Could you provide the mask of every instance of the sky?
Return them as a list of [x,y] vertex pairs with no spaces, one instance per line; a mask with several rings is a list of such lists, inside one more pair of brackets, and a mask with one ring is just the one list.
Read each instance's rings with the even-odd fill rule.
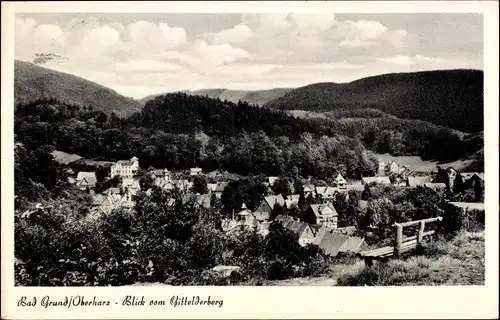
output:
[[319,82],[346,82],[379,74],[444,69],[483,69],[483,18],[481,14],[461,13],[403,13],[393,14],[301,13],[265,14],[247,13],[243,14],[157,13],[148,14],[44,13],[17,13],[15,27],[15,57],[20,60],[34,61],[35,54],[53,54],[41,66],[73,74],[111,88],[128,97],[141,98],[147,95],[182,90],[193,90],[213,88],[226,88],[240,90],[256,90],[286,87],[296,87]]

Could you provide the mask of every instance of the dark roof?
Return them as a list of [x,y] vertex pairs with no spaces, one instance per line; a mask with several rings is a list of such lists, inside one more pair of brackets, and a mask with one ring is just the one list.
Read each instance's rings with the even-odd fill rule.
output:
[[[318,246],[322,249],[325,254],[335,257],[349,237],[345,235],[328,231],[321,233],[321,238],[317,239]],[[317,236],[318,237],[319,233]]]
[[350,252],[357,253],[364,242],[364,239],[359,237],[348,237],[348,238],[344,243],[339,250],[341,252]]

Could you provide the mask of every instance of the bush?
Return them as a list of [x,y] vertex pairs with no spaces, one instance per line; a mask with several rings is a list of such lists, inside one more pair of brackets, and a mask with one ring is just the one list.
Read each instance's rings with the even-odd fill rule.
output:
[[467,210],[448,204],[445,208],[443,216],[442,227],[445,234],[454,235],[460,230],[477,231],[484,230],[485,222],[485,214],[484,210]]

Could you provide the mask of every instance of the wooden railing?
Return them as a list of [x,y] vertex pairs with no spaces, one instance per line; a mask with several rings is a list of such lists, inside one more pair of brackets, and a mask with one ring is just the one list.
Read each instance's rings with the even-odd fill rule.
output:
[[[394,225],[396,228],[396,232],[394,244],[394,256],[400,257],[402,252],[403,243],[409,243],[415,241],[415,246],[420,246],[422,243],[424,237],[434,234],[435,232],[434,230],[425,232],[425,226],[426,224],[438,221],[442,221],[443,217],[434,217],[420,220],[401,223],[395,223]],[[415,225],[420,225],[416,236],[409,237],[403,238],[403,228],[406,227],[417,226]]]
[[[400,257],[402,253],[412,250],[422,245],[424,237],[435,234],[434,230],[425,232],[425,226],[430,223],[442,221],[443,217],[435,217],[420,220],[401,223],[395,223],[394,226],[396,228],[394,242],[393,246],[388,246],[380,248],[369,250],[360,253],[358,254],[364,258],[368,265],[371,265],[373,259],[383,259],[391,256]],[[419,227],[416,235],[407,237],[403,237],[403,228],[408,227],[417,226],[418,225]]]

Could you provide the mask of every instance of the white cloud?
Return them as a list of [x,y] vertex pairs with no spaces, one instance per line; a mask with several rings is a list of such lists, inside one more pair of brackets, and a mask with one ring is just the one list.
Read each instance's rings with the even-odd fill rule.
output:
[[230,29],[223,30],[219,32],[215,33],[210,33],[206,34],[206,38],[212,42],[216,44],[233,43],[240,43],[244,42],[253,36],[253,32],[249,27],[244,24],[240,24]]
[[[423,48],[422,35],[415,26],[402,29],[405,25],[384,24],[374,18],[344,20],[330,13],[295,13],[291,14],[243,14],[240,21],[221,19],[217,21],[217,26],[206,26],[196,20],[186,20],[185,24],[175,24],[166,17],[149,19],[145,16],[139,21],[128,18],[101,18],[91,15],[61,22],[32,15],[16,16],[16,26],[15,53],[17,58],[30,59],[34,53],[55,53],[68,59],[57,63],[50,61],[46,66],[65,72],[72,73],[113,88],[123,94],[136,97],[162,91],[216,87],[228,87],[236,89],[259,89],[275,87],[294,86],[323,81],[343,82],[379,73],[466,67],[482,68],[482,60],[478,58],[477,50],[465,58],[461,50],[440,57],[442,51],[452,52],[454,42],[448,41],[444,49],[436,50],[443,46],[438,42],[432,47]],[[464,47],[475,33],[471,31],[470,36],[458,45]],[[439,31],[429,27],[431,35]],[[441,23],[439,28],[447,28],[447,24]]]
[[187,34],[183,28],[171,27],[166,23],[160,23],[159,26],[161,33],[161,34],[165,40],[166,39],[168,43],[172,45],[172,47],[175,47],[181,44],[186,42],[187,38]]
[[241,60],[250,59],[251,55],[246,51],[240,48],[237,48],[227,44],[213,45],[208,44],[206,41],[202,40],[196,43],[194,47],[195,52],[202,61],[203,67],[208,66],[219,66],[217,65],[232,63],[236,61]]

